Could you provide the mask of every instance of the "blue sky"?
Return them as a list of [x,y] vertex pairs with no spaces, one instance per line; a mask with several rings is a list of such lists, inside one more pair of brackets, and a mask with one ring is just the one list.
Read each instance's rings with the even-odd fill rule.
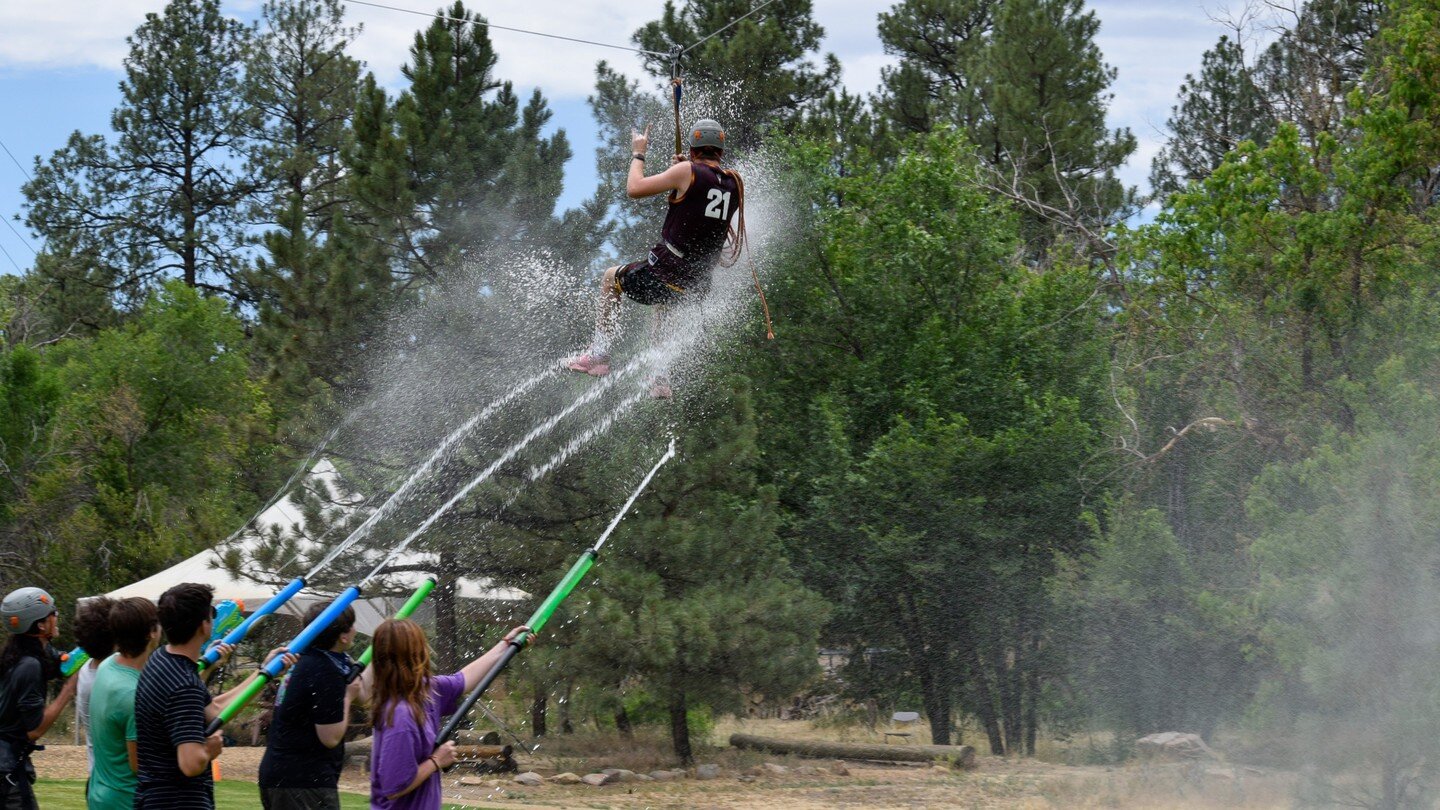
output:
[[[0,134],[0,140],[28,171],[35,155],[47,156],[62,146],[72,131],[109,133],[109,113],[116,102],[127,37],[149,12],[163,8],[164,0],[109,0],[63,4],[16,0],[0,0]],[[1129,126],[1141,144],[1122,174],[1127,183],[1144,186],[1150,160],[1163,141],[1162,129],[1184,74],[1198,70],[1200,55],[1226,30],[1214,20],[1228,16],[1224,6],[1181,0],[1091,0],[1088,5],[1102,21],[1099,43],[1109,64],[1119,69],[1109,116],[1112,127]],[[595,138],[585,98],[590,91],[595,63],[602,58],[634,77],[642,76],[637,59],[623,52],[492,30],[500,60],[498,75],[513,82],[522,98],[537,86],[545,93],[555,114],[553,125],[566,130],[576,154],[567,167],[563,207],[593,194]],[[625,45],[632,31],[661,12],[663,0],[643,0],[626,4],[581,0],[496,0],[470,4],[496,24]],[[875,34],[876,15],[894,5],[884,0],[814,0],[815,17],[827,31],[824,49],[841,58],[846,86],[853,92],[868,93],[877,86],[880,69],[889,62]],[[400,68],[415,30],[425,22],[418,16],[353,5],[348,18],[365,26],[352,51],[391,89],[401,87]],[[0,273],[29,267],[38,244],[14,215],[22,213],[22,169],[0,151],[0,214],[26,239],[0,227]],[[256,16],[260,0],[224,0],[225,11],[248,21]],[[421,0],[385,0],[386,4],[429,12],[440,4]]]

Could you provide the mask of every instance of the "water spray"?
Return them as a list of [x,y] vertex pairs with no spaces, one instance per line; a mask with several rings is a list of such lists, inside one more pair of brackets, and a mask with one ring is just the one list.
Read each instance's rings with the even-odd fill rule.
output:
[[[308,582],[354,544],[365,537],[380,520],[409,497],[410,493],[435,465],[448,455],[455,445],[481,423],[495,412],[526,392],[558,370],[558,364],[553,368],[548,368],[523,381],[486,406],[445,438],[431,455],[406,479],[402,485],[355,530],[333,549],[306,574],[293,580],[259,609],[223,638],[223,642],[232,646],[240,644],[258,620],[275,612],[306,586]],[[213,647],[202,655],[198,666],[202,669],[218,662],[220,654],[217,648]]]
[[[412,615],[424,601],[437,585],[436,577],[432,576],[427,578],[402,606],[391,618],[397,620],[406,619]],[[358,656],[347,677],[347,683],[352,682],[360,677],[373,659],[374,649],[373,644]]]
[[672,438],[665,453],[643,479],[592,547],[588,548],[536,610],[526,624],[527,629],[511,640],[499,659],[481,678],[474,689],[467,695],[436,738],[435,744],[437,749],[451,737],[483,694],[510,662],[545,626],[558,608],[593,566],[601,548],[662,466],[676,455],[675,444]]

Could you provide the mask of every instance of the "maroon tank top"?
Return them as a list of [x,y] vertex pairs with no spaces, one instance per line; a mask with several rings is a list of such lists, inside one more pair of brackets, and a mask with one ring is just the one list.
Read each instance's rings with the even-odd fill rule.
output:
[[738,175],[731,170],[714,168],[699,162],[692,162],[692,182],[684,194],[677,197],[672,191],[669,202],[670,206],[662,229],[663,239],[683,256],[685,264],[708,269],[718,256],[724,244],[729,223],[740,204]]

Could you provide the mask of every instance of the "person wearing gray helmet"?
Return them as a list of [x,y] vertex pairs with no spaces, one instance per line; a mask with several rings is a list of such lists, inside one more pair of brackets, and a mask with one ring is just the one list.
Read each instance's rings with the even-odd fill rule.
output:
[[60,677],[58,654],[48,645],[58,634],[58,611],[52,597],[41,588],[27,587],[10,592],[0,604],[0,622],[10,634],[6,644],[0,651],[0,810],[34,810],[38,807],[33,791],[35,772],[29,756],[37,747],[36,742],[45,734],[74,696],[76,679],[68,679],[55,700],[46,706],[46,683]]
[[[661,239],[645,259],[609,268],[604,273],[597,326],[591,344],[584,353],[565,362],[568,369],[598,377],[610,373],[610,345],[622,296],[645,305],[670,304],[707,293],[716,261],[728,267],[738,259],[744,243],[744,184],[739,172],[721,165],[726,135],[719,121],[702,118],[691,127],[689,156],[674,155],[674,164],[658,174],[645,176],[644,163],[649,141],[649,128],[643,133],[632,133],[632,159],[627,180],[627,196],[636,199],[667,193],[668,208]],[[670,398],[670,387],[663,375],[652,381],[651,395],[657,398]]]

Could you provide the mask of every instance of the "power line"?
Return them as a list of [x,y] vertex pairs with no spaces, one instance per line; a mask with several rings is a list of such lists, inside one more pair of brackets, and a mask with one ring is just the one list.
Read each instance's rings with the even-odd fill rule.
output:
[[485,21],[479,21],[453,17],[444,14],[424,12],[362,0],[346,0],[347,3],[411,14],[461,23],[482,26],[507,31],[625,51],[663,57],[669,54],[631,47],[593,41],[535,31],[504,26]]
[[17,273],[22,274],[24,272],[19,265],[2,245],[0,245],[0,250],[15,268]]
[[29,173],[8,148],[4,143],[3,140],[0,140],[0,149],[3,149],[5,152],[25,176],[26,176],[27,180],[34,180]]
[[776,0],[767,0],[765,2],[708,35],[681,51],[682,56],[717,35],[728,29],[774,2]]
[[6,224],[9,229],[26,247],[30,249],[33,254],[38,256],[38,252],[28,240],[23,236],[19,232],[11,223],[8,217],[0,216],[0,219],[4,219]]

